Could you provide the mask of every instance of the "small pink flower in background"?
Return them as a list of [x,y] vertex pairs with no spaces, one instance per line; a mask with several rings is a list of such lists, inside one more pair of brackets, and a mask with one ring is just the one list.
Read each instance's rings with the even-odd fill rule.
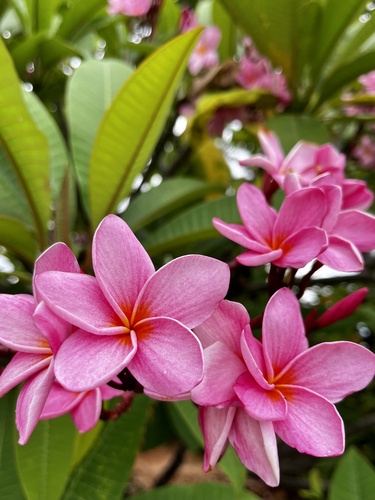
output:
[[108,13],[111,15],[122,14],[127,16],[136,17],[140,17],[146,15],[150,9],[152,5],[152,0],[108,0]]
[[144,388],[146,393],[172,398],[189,391],[202,379],[203,365],[201,345],[191,330],[209,317],[227,292],[229,281],[229,269],[227,265],[209,257],[198,255],[188,255],[171,261],[156,272],[150,258],[125,222],[115,215],[109,215],[99,225],[93,238],[93,265],[96,277],[71,273],[47,272],[40,274],[36,279],[38,291],[51,309],[67,321],[83,329],[75,332],[64,342],[56,357],[55,370],[57,380],[68,390],[80,392],[90,390],[105,384],[126,368]]
[[237,204],[244,226],[236,224],[228,224],[216,218],[212,219],[214,226],[222,235],[248,249],[236,258],[239,263],[249,266],[263,265],[271,262],[278,266],[298,268],[304,266],[322,252],[327,246],[327,234],[321,227],[327,211],[327,205],[325,193],[320,188],[308,188],[302,189],[286,197],[278,213],[268,204],[262,192],[252,184],[244,183],[239,188],[237,194]]
[[366,93],[370,95],[375,94],[375,71],[372,71],[368,73],[359,77],[358,80],[363,86]]
[[363,168],[370,169],[375,169],[375,142],[369,135],[365,135],[360,138],[359,145],[358,143],[352,152],[352,156],[357,159],[359,163]]
[[20,436],[19,443],[25,445],[37,423],[55,378],[54,369],[54,357],[62,343],[71,332],[71,326],[53,313],[46,306],[40,299],[38,292],[35,287],[35,279],[38,274],[47,270],[58,269],[74,273],[81,273],[75,257],[68,247],[62,243],[57,243],[44,252],[36,262],[34,273],[34,297],[29,295],[0,295],[0,304],[2,312],[0,319],[0,340],[7,347],[18,352],[5,368],[0,377],[0,397],[23,381],[27,380],[21,390],[17,401],[16,414],[16,423]]
[[368,292],[368,288],[361,288],[342,299],[336,303],[332,306],[319,317],[316,321],[316,327],[321,328],[329,325],[333,323],[341,320],[349,316],[355,312],[355,311],[364,300]]
[[344,210],[354,209],[361,210],[366,210],[372,205],[374,198],[374,194],[367,186],[366,182],[361,180],[353,179],[344,179],[341,186],[342,190],[342,204],[341,209]]
[[194,330],[203,344],[206,368],[203,380],[192,392],[192,399],[200,406],[200,424],[205,440],[204,470],[212,468],[223,453],[228,439],[246,467],[258,474],[268,485],[277,486],[279,479],[276,434],[290,446],[301,452],[322,457],[343,454],[345,440],[342,420],[334,405],[348,395],[363,388],[370,383],[375,373],[375,356],[367,349],[354,343],[342,341],[321,344],[308,348],[298,300],[289,289],[284,288],[276,292],[268,302],[264,313],[261,343],[252,335],[246,311],[241,305],[224,301],[209,320]]

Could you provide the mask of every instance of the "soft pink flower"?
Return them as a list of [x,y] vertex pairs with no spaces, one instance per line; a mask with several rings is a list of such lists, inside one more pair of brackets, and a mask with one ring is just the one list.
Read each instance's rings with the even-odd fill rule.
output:
[[[0,397],[26,379],[18,398],[16,410],[16,424],[20,434],[19,444],[25,444],[29,438],[37,423],[48,395],[55,379],[54,370],[54,356],[64,340],[70,333],[70,325],[59,318],[42,303],[38,294],[34,287],[35,298],[30,295],[0,295],[0,341],[9,348],[18,351],[6,367],[0,378]],[[58,269],[74,273],[80,273],[79,266],[73,254],[65,244],[58,243],[44,252],[36,262],[34,272],[34,281],[38,274],[47,270]]]
[[196,75],[204,68],[209,68],[218,64],[219,58],[217,50],[221,37],[221,32],[219,28],[215,26],[207,26],[202,33],[198,42],[188,61],[188,67],[191,74]]
[[152,4],[152,0],[108,0],[109,5],[107,10],[110,15],[123,14],[127,16],[136,17],[140,17],[146,15],[150,9]]
[[109,215],[100,224],[93,238],[93,265],[96,277],[58,272],[41,273],[36,280],[38,291],[49,306],[64,319],[82,329],[75,332],[65,341],[56,358],[55,369],[57,380],[67,389],[80,392],[98,387],[107,382],[126,368],[147,391],[166,397],[173,397],[188,391],[200,381],[203,370],[201,345],[190,329],[207,319],[227,292],[229,281],[229,269],[227,265],[215,259],[199,255],[184,256],[170,262],[156,272],[150,258],[125,222],[115,215]]
[[297,268],[302,267],[320,254],[327,247],[327,237],[325,231],[321,229],[322,223],[326,216],[327,208],[325,193],[320,188],[308,188],[302,189],[286,197],[278,213],[268,204],[264,195],[259,189],[249,183],[245,183],[240,186],[237,195],[237,204],[244,226],[236,224],[228,224],[216,218],[212,219],[214,226],[224,236],[248,249],[237,257],[237,261],[244,265],[255,266],[273,262],[276,266]]
[[[86,432],[93,428],[98,423],[102,408],[102,401],[111,399],[116,396],[124,394],[122,391],[112,388],[106,385],[84,392],[74,392],[66,390],[56,380],[50,391],[42,412],[39,419],[45,419],[56,418],[69,412],[76,426],[80,433]],[[124,397],[132,397],[134,394],[126,392]]]
[[371,72],[361,76],[358,78],[359,82],[363,85],[366,92],[366,94],[372,95],[375,94],[375,71],[371,71]]
[[302,452],[321,457],[339,455],[344,451],[344,437],[343,422],[334,405],[348,395],[365,387],[375,375],[375,355],[360,345],[345,341],[319,344],[309,349],[297,298],[289,289],[284,288],[278,291],[271,297],[264,314],[261,344],[252,334],[246,312],[241,305],[223,301],[210,319],[195,330],[203,345],[206,368],[203,380],[192,392],[192,400],[205,408],[200,409],[200,425],[205,438],[205,471],[214,466],[224,450],[228,438],[245,466],[257,473],[267,484],[274,486],[278,484],[279,476],[275,433],[290,446]]
[[196,16],[194,11],[187,7],[183,7],[181,12],[180,25],[180,29],[181,33],[185,33],[199,26],[199,22]]
[[358,143],[352,152],[352,156],[357,159],[360,165],[364,168],[371,169],[375,169],[375,142],[369,135],[365,135],[360,138],[359,145]]

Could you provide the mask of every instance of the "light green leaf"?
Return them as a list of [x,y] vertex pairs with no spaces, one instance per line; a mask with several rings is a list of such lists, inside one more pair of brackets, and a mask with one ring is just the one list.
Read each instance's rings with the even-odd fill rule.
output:
[[158,36],[164,37],[172,34],[173,35],[177,33],[179,29],[180,15],[180,10],[178,4],[173,0],[164,0],[161,5],[160,12],[158,17],[157,32]]
[[212,217],[218,217],[228,222],[233,223],[240,222],[235,197],[223,197],[223,198],[207,201],[192,207],[183,212],[151,234],[143,244],[151,256],[175,249],[191,243],[221,237],[212,224]]
[[72,467],[76,467],[84,458],[88,453],[94,445],[99,436],[102,431],[105,424],[102,420],[99,420],[95,427],[87,432],[83,433],[77,433],[75,441],[74,455],[72,461]]
[[245,483],[247,476],[247,470],[238,457],[236,453],[232,447],[229,445],[224,455],[220,460],[219,465],[220,469],[225,473],[230,480],[233,488],[236,493],[240,493],[244,489]]
[[254,500],[260,498],[249,492],[243,491],[240,495],[236,495],[231,487],[225,484],[210,482],[206,483],[202,483],[179,485],[170,485],[158,488],[151,491],[142,493],[138,495],[133,496],[131,500],[204,500]]
[[89,183],[91,216],[94,229],[106,214],[114,211],[117,204],[130,193],[134,179],[145,167],[162,131],[170,110],[176,90],[190,54],[201,32],[200,28],[177,37],[161,47],[142,63],[119,91],[103,119],[96,137],[91,158]]
[[0,117],[0,143],[18,179],[20,187],[26,200],[34,222],[36,232],[41,248],[46,247],[46,240],[47,222],[50,216],[51,199],[49,185],[49,156],[47,139],[43,133],[38,130],[29,113],[24,101],[17,76],[10,56],[6,49],[4,42],[0,41],[0,66],[2,70],[2,77],[0,81],[0,106],[1,110]]
[[56,419],[40,421],[30,438],[27,444],[16,448],[18,470],[21,481],[28,500],[59,500],[66,484],[69,476],[74,447],[75,436],[77,432],[71,420],[69,415],[67,415]]
[[209,193],[223,191],[221,187],[191,178],[176,178],[172,179],[168,179],[159,186],[137,196],[130,204],[123,216],[124,220],[129,224],[133,231],[135,231],[168,214],[172,214],[183,207],[196,201]]
[[1,479],[0,484],[0,498],[3,500],[25,500],[22,490],[17,471],[15,459],[14,439],[15,429],[15,423],[14,419],[17,391],[14,390],[0,399],[0,405],[0,475]]
[[25,2],[27,6],[28,11],[28,15],[31,21],[32,32],[38,32],[50,29],[53,18],[59,6],[63,0],[26,0]]
[[179,433],[181,438],[186,439],[189,443],[189,436],[193,439],[194,443],[203,449],[204,444],[204,440],[198,424],[198,410],[191,400],[187,400],[185,401],[179,401],[168,404],[168,409],[176,426],[176,429]]
[[18,256],[23,260],[25,260],[32,265],[37,257],[37,242],[33,236],[19,220],[8,217],[0,216],[0,244],[7,248],[11,252]]
[[276,133],[283,147],[285,154],[287,154],[298,141],[302,140],[322,144],[330,142],[331,138],[329,132],[322,123],[322,122],[308,115],[296,114],[282,114],[284,115],[279,115],[266,121],[266,127]]
[[11,54],[17,71],[21,78],[25,76],[27,64],[34,61],[39,53],[42,44],[46,41],[47,37],[46,32],[37,32],[39,33],[32,34],[17,44],[12,49]]
[[364,455],[361,454],[355,447],[351,447],[340,460],[333,475],[329,491],[328,500],[373,500],[375,489],[375,469]]
[[107,6],[107,0],[70,0],[60,9],[63,17],[61,24],[56,34],[62,39],[71,40],[78,38],[84,31],[90,21],[96,16],[99,11]]
[[70,79],[67,88],[67,114],[73,158],[78,180],[83,198],[84,206],[88,209],[88,175],[90,158],[95,137],[101,119],[110,106],[114,97],[127,78],[131,75],[132,69],[126,64],[117,60],[106,60],[102,61],[90,60],[81,65]]
[[66,500],[121,500],[127,483],[129,479],[134,460],[140,446],[148,416],[148,411],[152,403],[151,399],[141,395],[137,395],[127,413],[123,414],[118,420],[107,422],[100,435],[88,454],[73,472],[70,481],[62,498]]
[[229,59],[232,59],[235,53],[236,49],[236,37],[237,29],[235,25],[225,9],[223,7],[220,0],[213,0],[212,7],[212,24],[218,26],[221,32],[221,38],[218,50],[220,56],[220,60],[223,62]]

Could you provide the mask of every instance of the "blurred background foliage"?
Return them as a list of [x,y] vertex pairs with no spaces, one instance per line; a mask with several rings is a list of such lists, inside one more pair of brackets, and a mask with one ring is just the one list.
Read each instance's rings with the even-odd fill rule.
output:
[[[366,134],[374,138],[375,94],[367,93],[357,78],[375,69],[375,3],[359,0],[242,0],[156,1],[145,19],[108,15],[106,0],[1,0],[0,11],[0,291],[7,293],[30,293],[33,262],[40,252],[56,241],[64,241],[75,251],[85,272],[91,272],[90,243],[97,224],[108,213],[118,213],[131,226],[158,266],[183,253],[203,253],[232,263],[239,247],[221,237],[211,225],[214,216],[229,222],[239,221],[234,194],[244,179],[260,185],[262,172],[241,167],[238,161],[260,150],[256,133],[261,124],[277,133],[286,154],[299,139],[321,144],[330,142],[347,155],[347,177],[362,179],[375,191],[374,166],[365,168],[352,152]],[[285,446],[280,446],[281,486],[272,491],[246,472],[230,448],[221,462],[222,480],[206,484],[168,485],[189,451],[201,456],[203,443],[196,420],[196,408],[189,402],[166,404],[139,398],[129,411],[116,421],[103,423],[86,435],[78,436],[69,418],[41,422],[26,447],[17,446],[13,418],[15,393],[0,400],[0,498],[5,499],[118,499],[131,496],[137,499],[201,499],[302,498],[339,500],[372,499],[375,489],[375,397],[373,385],[337,405],[346,423],[348,451],[342,458],[318,459],[301,455]],[[310,343],[346,339],[375,348],[375,255],[368,254],[364,271],[356,274],[316,273],[301,302],[305,316],[315,307],[321,312],[362,285],[370,288],[366,301],[351,317],[310,334]],[[218,64],[193,76],[185,68],[201,32],[199,28],[179,36],[181,11],[186,5],[194,9],[202,26],[217,25],[222,32]],[[284,103],[271,89],[240,87],[235,77],[249,40],[286,81],[291,98]],[[229,298],[243,303],[253,318],[262,312],[267,301],[266,269],[233,267]],[[149,491],[138,494],[131,473],[136,454],[166,444],[173,447],[171,462]],[[356,114],[347,113],[354,105]]]

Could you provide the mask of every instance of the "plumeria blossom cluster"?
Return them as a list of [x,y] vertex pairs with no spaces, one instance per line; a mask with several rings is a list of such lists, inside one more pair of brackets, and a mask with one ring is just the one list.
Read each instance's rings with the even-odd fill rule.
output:
[[[22,444],[26,443],[39,420],[69,413],[80,432],[89,431],[105,414],[101,403],[120,395],[122,410],[126,410],[137,393],[142,392],[152,398],[168,401],[190,399],[199,407],[199,423],[205,440],[204,471],[213,468],[230,442],[245,466],[257,474],[270,486],[277,486],[280,478],[276,435],[298,451],[320,457],[343,454],[345,443],[343,422],[334,405],[348,395],[367,386],[375,375],[375,354],[359,344],[343,341],[324,343],[309,347],[306,333],[344,318],[354,312],[366,296],[367,289],[360,289],[334,305],[319,317],[315,309],[303,320],[298,299],[303,293],[303,286],[297,298],[292,289],[296,270],[315,260],[312,271],[324,263],[337,269],[358,270],[364,266],[361,252],[375,248],[375,217],[365,212],[373,197],[365,185],[344,178],[344,159],[332,146],[301,143],[285,158],[276,136],[262,129],[259,139],[267,156],[254,156],[244,163],[266,169],[264,189],[245,183],[238,189],[238,206],[244,225],[230,224],[214,218],[213,224],[223,235],[248,249],[236,258],[240,264],[251,266],[271,264],[268,279],[270,298],[262,315],[251,319],[243,305],[225,299],[229,287],[230,271],[228,264],[204,255],[186,255],[172,260],[156,271],[148,254],[124,220],[114,215],[106,216],[96,230],[92,244],[93,275],[83,273],[72,251],[63,242],[52,245],[36,260],[33,278],[33,295],[0,295],[0,343],[15,353],[0,377],[0,397],[23,381],[16,406],[16,423]],[[285,190],[285,199],[278,212],[268,203],[276,187]],[[261,326],[261,337],[252,333]]]

